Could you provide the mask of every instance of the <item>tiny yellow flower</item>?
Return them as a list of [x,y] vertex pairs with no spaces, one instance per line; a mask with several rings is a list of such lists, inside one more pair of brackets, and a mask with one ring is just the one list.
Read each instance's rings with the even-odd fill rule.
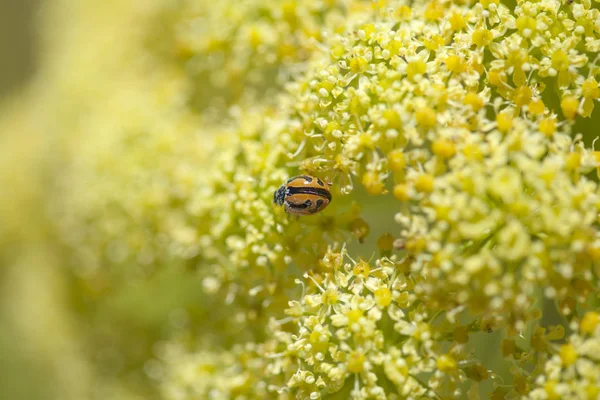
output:
[[525,85],[526,86],[521,86],[516,89],[514,93],[513,100],[516,105],[520,107],[527,105],[530,101],[532,96],[532,92],[530,88],[529,87]]
[[404,202],[410,200],[409,189],[407,185],[405,184],[398,184],[394,186],[393,191],[393,196],[398,200]]
[[480,47],[484,47],[488,45],[492,42],[494,38],[492,33],[490,30],[486,29],[478,29],[473,32],[472,37],[472,41],[476,46]]
[[309,340],[312,346],[312,351],[316,353],[320,352],[322,353],[326,351],[329,345],[329,336],[319,331],[314,331],[309,335]]
[[444,39],[442,36],[438,35],[433,35],[432,37],[424,40],[424,44],[426,48],[433,51],[437,50],[439,48],[444,45]]
[[572,152],[567,155],[565,162],[565,166],[567,170],[574,171],[578,170],[581,166],[581,154],[578,152]]
[[545,110],[545,106],[542,100],[543,99],[535,99],[537,100],[532,100],[528,105],[528,111],[536,115],[541,115],[543,114]]
[[387,128],[401,130],[403,126],[403,124],[402,120],[396,111],[388,109],[383,112],[383,117],[387,122]]
[[546,392],[548,400],[558,400],[560,399],[560,395],[556,392],[556,386],[557,382],[555,381],[549,381],[544,384],[544,389]]
[[399,173],[403,172],[406,165],[406,159],[404,153],[400,150],[394,150],[389,153],[387,157],[388,163],[388,167],[391,171],[395,173]]
[[355,374],[361,373],[364,369],[364,365],[366,360],[366,356],[359,351],[353,351],[350,355],[347,363],[347,367],[349,372]]
[[368,277],[371,269],[369,264],[365,261],[361,259],[356,264],[353,268],[353,274],[356,276],[361,276],[364,278]]
[[592,334],[600,322],[600,315],[596,312],[591,311],[586,313],[580,322],[580,328],[581,332],[588,334]]
[[494,86],[500,86],[506,83],[506,74],[503,72],[499,70],[490,70],[487,76],[488,78],[489,83]]
[[415,119],[416,117],[417,124],[426,129],[431,128],[436,125],[436,120],[437,116],[434,110],[428,107],[424,107],[418,109],[415,114]]
[[437,21],[444,17],[444,6],[436,1],[432,1],[430,2],[429,2],[425,10],[424,15],[425,19],[431,21]]
[[573,96],[568,96],[563,98],[561,102],[561,106],[564,116],[568,119],[572,120],[576,117],[578,112],[579,102],[577,98]]
[[458,31],[463,29],[466,25],[463,15],[457,12],[454,12],[450,18],[449,21],[451,25],[451,29],[454,31]]
[[499,113],[496,117],[496,121],[498,129],[500,132],[505,133],[509,132],[512,129],[513,125],[513,120],[512,116],[508,113],[502,112],[504,113]]
[[433,154],[446,159],[452,157],[456,153],[456,149],[454,143],[450,140],[445,138],[441,138],[433,141],[431,147]]
[[426,72],[427,67],[425,62],[421,60],[417,60],[415,61],[411,61],[407,66],[407,71],[406,71],[408,79],[414,80],[416,76],[421,76],[425,74]]
[[480,110],[485,104],[483,100],[477,93],[472,92],[468,92],[465,96],[464,100],[464,104],[470,106],[475,112]]
[[433,191],[434,185],[434,178],[432,175],[428,174],[421,174],[416,178],[415,183],[415,188],[418,192],[425,193],[429,193]]
[[556,129],[556,121],[554,118],[550,117],[544,119],[540,121],[539,126],[539,131],[548,137],[550,137],[555,133]]
[[412,11],[410,7],[406,5],[401,5],[396,9],[394,14],[398,19],[402,20],[406,20],[410,19],[412,15]]
[[351,59],[349,63],[350,70],[354,73],[360,73],[364,72],[367,68],[368,64],[368,61],[363,57],[358,56],[351,58]]
[[577,361],[578,357],[577,351],[573,345],[569,343],[561,346],[559,351],[559,355],[563,366],[567,367],[573,364]]
[[566,52],[562,50],[556,50],[552,55],[551,59],[552,65],[552,67],[558,71],[564,71],[568,69],[569,65],[569,60],[568,56]]
[[520,15],[516,20],[516,26],[518,30],[522,33],[525,33],[526,31],[530,32],[534,32],[536,29],[536,20],[533,18],[529,16],[525,15]]
[[333,305],[337,303],[339,297],[337,291],[333,289],[327,289],[327,290],[323,292],[321,296],[323,304],[328,305]]
[[446,57],[445,63],[448,70],[456,74],[459,74],[465,71],[467,66],[466,65],[464,61],[461,57],[454,55],[447,58]]
[[363,185],[368,194],[373,195],[377,195],[382,194],[384,190],[384,186],[378,174],[372,171],[368,171],[363,175],[362,182]]
[[361,310],[357,309],[351,309],[353,310],[349,310],[346,314],[346,316],[348,320],[348,325],[352,325],[356,323],[363,317],[363,313]]
[[450,355],[446,354],[447,355],[442,355],[436,362],[436,366],[439,371],[446,373],[453,373],[457,371],[457,364],[454,358]]
[[382,288],[377,289],[374,294],[375,302],[378,306],[383,307],[387,307],[392,301],[392,294],[390,290],[386,287],[382,287]]
[[600,96],[600,89],[597,81],[592,77],[589,77],[582,85],[582,93],[583,97],[593,99],[598,99]]

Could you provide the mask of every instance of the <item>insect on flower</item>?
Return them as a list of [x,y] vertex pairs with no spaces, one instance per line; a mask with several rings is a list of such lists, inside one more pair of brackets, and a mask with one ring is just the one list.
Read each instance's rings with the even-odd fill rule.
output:
[[273,203],[280,205],[284,205],[285,212],[295,215],[313,215],[325,209],[332,199],[330,191],[329,184],[324,182],[319,178],[306,175],[302,175],[291,178],[274,192]]

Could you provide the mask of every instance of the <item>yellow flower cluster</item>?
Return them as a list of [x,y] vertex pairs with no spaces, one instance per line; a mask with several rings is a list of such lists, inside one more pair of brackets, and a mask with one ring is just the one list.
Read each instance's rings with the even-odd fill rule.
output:
[[570,326],[574,333],[568,339],[567,343],[552,347],[550,358],[542,365],[538,375],[533,381],[533,388],[527,398],[532,399],[561,399],[565,398],[582,399],[597,399],[600,395],[600,369],[598,365],[600,361],[599,353],[600,347],[600,315],[596,312],[588,312],[578,321],[574,321]]
[[479,331],[479,327],[472,324],[462,325],[453,317],[451,322],[436,312],[431,313],[414,295],[412,281],[398,269],[396,257],[378,259],[373,265],[364,260],[352,260],[345,250],[334,251],[330,249],[321,262],[322,272],[314,276],[306,274],[301,282],[304,289],[300,300],[290,302],[284,318],[271,320],[268,325],[268,340],[261,344],[248,344],[220,354],[185,354],[177,344],[169,344],[169,350],[161,352],[169,368],[164,393],[168,399],[178,400],[196,396],[203,398],[234,398],[239,395],[257,398],[300,398],[315,399],[326,398],[328,393],[337,393],[344,398],[367,399],[384,399],[393,392],[400,398],[439,398],[443,396],[460,396],[465,394],[459,385],[471,379],[470,386],[478,391],[478,383],[489,378],[489,372],[468,353],[465,345],[471,332]]
[[[539,319],[538,294],[558,302],[559,311],[570,319],[597,289],[599,236],[597,185],[585,175],[598,166],[597,154],[571,135],[572,119],[590,116],[597,96],[597,30],[577,27],[595,24],[599,14],[588,1],[566,10],[558,2],[522,3],[513,11],[493,1],[466,6],[433,1],[412,6],[383,7],[342,33],[323,39],[328,53],[311,57],[305,74],[290,82],[288,95],[282,98],[281,109],[286,115],[273,140],[306,172],[334,178],[340,195],[353,193],[357,180],[370,196],[391,193],[400,203],[394,217],[402,227],[394,244],[404,258],[389,260],[389,273],[379,260],[374,277],[369,264],[359,260],[352,266],[327,268],[329,253],[307,282],[317,288],[286,311],[299,328],[293,335],[281,334],[286,348],[273,344],[265,356],[279,359],[277,371],[285,376],[286,385],[264,378],[272,390],[305,398],[318,398],[333,391],[357,398],[384,398],[392,392],[404,396],[461,396],[458,383],[470,378],[469,396],[479,396],[478,382],[491,376],[489,371],[468,356],[463,345],[469,342],[469,332],[507,329],[507,338],[528,329],[528,323]],[[512,393],[525,394],[529,388],[523,374],[516,371]],[[432,348],[454,339],[458,345],[446,355]],[[414,344],[412,335],[422,329],[433,342]],[[419,299],[419,308],[411,315],[394,311],[410,307],[411,299]],[[427,323],[431,313],[443,315],[438,326]],[[390,345],[389,338],[400,333],[402,347]],[[428,382],[419,380],[420,373],[434,373]],[[494,394],[499,397],[505,390],[498,386]],[[394,286],[407,284],[406,293]],[[382,325],[389,318],[393,327]]]
[[353,14],[350,10],[362,2],[347,2],[338,0],[318,1],[276,0],[267,2],[260,0],[237,2],[217,2],[207,7],[206,3],[186,0],[173,11],[167,21],[172,32],[171,43],[163,40],[173,62],[183,70],[192,84],[189,96],[190,106],[199,109],[209,108],[214,110],[235,103],[259,100],[268,102],[294,74],[301,72],[303,63],[310,58],[313,53],[322,51],[319,46],[325,36],[336,31],[342,31]]
[[[47,111],[34,111],[56,136],[56,182],[44,200],[73,276],[98,297],[180,266],[202,300],[178,299],[172,307],[188,311],[184,330],[154,347],[156,359],[145,363],[145,374],[157,382],[168,400],[276,398],[432,399],[527,396],[533,399],[598,397],[598,314],[592,310],[600,289],[600,195],[595,172],[600,171],[600,153],[593,146],[595,132],[581,122],[599,116],[594,107],[600,96],[600,10],[589,0],[520,1],[508,7],[497,0],[465,1],[427,0],[352,0],[176,2],[129,1],[122,2],[117,26],[134,26],[130,41],[120,39],[125,30],[92,23],[96,15],[113,16],[112,5],[77,8],[78,22],[61,32],[66,44],[47,60],[52,91],[38,83],[45,106],[54,92],[64,95]],[[318,215],[294,219],[273,203],[273,192],[290,177],[303,173],[332,181],[332,204]],[[555,309],[574,332],[563,344],[564,326],[549,328],[547,311]]]

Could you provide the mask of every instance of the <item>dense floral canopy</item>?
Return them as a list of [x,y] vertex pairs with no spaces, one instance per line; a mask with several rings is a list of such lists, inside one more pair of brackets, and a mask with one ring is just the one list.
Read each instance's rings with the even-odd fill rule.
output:
[[[20,108],[6,113],[4,126],[23,125],[44,145],[30,174],[53,174],[38,195],[60,267],[76,301],[96,306],[64,311],[89,324],[82,342],[103,343],[133,371],[142,371],[162,398],[170,400],[216,399],[441,399],[464,398],[597,399],[600,395],[600,244],[597,131],[600,70],[600,14],[598,3],[587,0],[493,1],[314,0],[172,1],[72,2],[57,0],[44,17],[49,30],[43,67]],[[290,177],[302,173],[332,181],[333,203],[317,216],[294,218],[272,203],[274,191]],[[102,356],[84,361],[124,398],[142,393],[118,371],[105,372]],[[102,326],[136,313],[136,306],[146,310],[137,330]],[[148,348],[134,354],[126,348],[138,336],[143,337]],[[172,279],[168,292],[160,283]],[[79,15],[73,21],[64,7]]]

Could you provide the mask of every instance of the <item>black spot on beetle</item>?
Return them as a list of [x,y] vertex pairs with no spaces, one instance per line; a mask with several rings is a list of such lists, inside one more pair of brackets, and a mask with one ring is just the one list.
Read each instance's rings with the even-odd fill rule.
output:
[[318,209],[319,208],[323,205],[324,201],[321,199],[320,199],[316,201],[316,205]]
[[301,194],[308,194],[315,195],[326,198],[327,200],[331,201],[331,193],[326,189],[317,188],[311,187],[288,187],[288,195]]
[[323,187],[325,186],[323,182],[318,178],[317,179],[318,186],[319,185]]
[[309,176],[305,175],[303,175],[302,178],[305,179],[306,182],[308,183],[312,182],[313,178]]
[[[296,210],[302,210],[307,208],[311,205],[306,203],[308,202],[300,203],[295,203],[288,201],[285,202],[285,203],[288,208]],[[310,202],[310,200],[307,201]]]

